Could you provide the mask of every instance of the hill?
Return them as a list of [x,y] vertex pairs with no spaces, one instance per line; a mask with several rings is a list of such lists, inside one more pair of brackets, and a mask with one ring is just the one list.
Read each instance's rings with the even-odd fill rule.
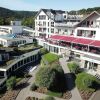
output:
[[26,26],[28,26],[34,28],[34,20],[33,19],[37,12],[35,11],[19,11],[11,10],[6,8],[0,7],[0,25],[9,25],[11,20],[16,20],[17,19],[22,20],[22,24]]
[[78,11],[73,10],[68,13],[73,14],[85,14],[83,15],[88,14],[89,14],[94,11],[96,11],[100,13],[100,7],[94,7],[92,8],[83,9],[77,10]]
[[[33,20],[35,15],[37,14],[37,11],[21,11],[11,10],[6,8],[0,7],[0,25],[9,25],[11,20],[16,20],[17,19],[22,20],[22,24],[26,26],[28,26],[34,28],[34,20]],[[100,14],[100,7],[96,7],[92,8],[82,9],[76,11],[74,10],[68,12],[71,14],[83,14],[86,15],[84,14],[89,14],[93,11],[98,11]]]
[[19,19],[21,19],[25,17],[25,18],[28,17],[32,17],[33,16],[34,17],[37,12],[35,11],[19,11],[11,10],[6,8],[0,7],[0,17],[15,17]]

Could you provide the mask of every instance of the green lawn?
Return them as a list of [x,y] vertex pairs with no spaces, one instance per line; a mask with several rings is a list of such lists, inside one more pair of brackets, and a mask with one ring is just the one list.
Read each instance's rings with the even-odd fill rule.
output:
[[46,54],[43,56],[43,59],[47,61],[49,63],[51,63],[58,60],[59,56],[58,58],[58,55],[50,53]]
[[48,95],[56,97],[62,97],[62,93],[49,91],[48,90],[47,95]]
[[93,76],[87,73],[83,72],[84,73],[79,73],[76,78],[76,81],[75,81],[78,88],[84,90],[91,91],[95,91],[95,88],[91,87],[88,87],[84,85],[84,81],[83,80],[84,78],[90,80],[92,80],[92,82],[97,82],[95,83],[100,84],[100,81]]

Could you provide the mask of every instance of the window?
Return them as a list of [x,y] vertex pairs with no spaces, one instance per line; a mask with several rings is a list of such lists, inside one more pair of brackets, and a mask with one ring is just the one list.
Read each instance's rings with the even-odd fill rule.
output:
[[43,28],[43,32],[46,32],[46,28]]
[[46,22],[44,20],[43,22],[43,26],[46,26]]
[[48,31],[49,33],[49,29],[48,27]]
[[51,22],[51,27],[54,27],[54,22]]
[[49,26],[49,21],[48,23],[48,28]]
[[64,18],[66,18],[66,15],[64,15]]
[[67,28],[66,30],[65,28],[65,32],[68,32]]
[[46,18],[46,16],[44,15],[40,15],[39,18],[39,20],[45,20]]
[[37,20],[36,22],[36,27],[37,25]]
[[51,29],[51,33],[54,33],[54,29],[52,27]]

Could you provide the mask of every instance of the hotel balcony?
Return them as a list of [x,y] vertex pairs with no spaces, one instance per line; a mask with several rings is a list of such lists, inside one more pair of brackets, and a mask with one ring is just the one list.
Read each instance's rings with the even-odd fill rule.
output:
[[92,30],[91,32],[91,30],[87,30],[86,28],[86,30],[81,28],[79,29],[78,27],[77,32],[77,36],[81,37],[94,38],[95,38],[96,34],[96,30]]
[[75,26],[78,22],[65,22],[67,23],[61,22],[63,23],[55,23],[55,27],[71,27]]
[[58,46],[63,47],[69,49],[73,50],[71,51],[76,51],[80,53],[81,53],[85,54],[83,53],[89,54],[87,53],[92,54],[93,54],[100,57],[100,41],[87,39],[81,38],[77,38],[69,36],[60,36],[56,35],[54,36],[53,36],[45,41],[45,44],[47,41],[48,44],[55,45],[55,47]]

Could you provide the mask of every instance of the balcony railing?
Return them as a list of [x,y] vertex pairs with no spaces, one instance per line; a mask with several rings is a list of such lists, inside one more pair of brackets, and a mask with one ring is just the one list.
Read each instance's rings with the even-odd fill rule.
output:
[[57,23],[56,22],[55,27],[59,26],[57,27],[61,27],[64,26],[62,27],[66,26],[64,27],[69,26],[71,27],[77,24],[79,22],[73,22],[75,23],[71,22],[66,22],[68,23]]
[[91,50],[91,47],[80,45],[82,46],[77,46],[77,43],[76,46],[71,45],[73,44],[64,43],[53,41],[52,41],[45,39],[45,43],[46,41],[47,43],[59,46],[73,49],[73,50],[77,50],[90,53],[95,54],[100,54],[100,50],[95,48],[95,46],[93,49],[93,46]]

